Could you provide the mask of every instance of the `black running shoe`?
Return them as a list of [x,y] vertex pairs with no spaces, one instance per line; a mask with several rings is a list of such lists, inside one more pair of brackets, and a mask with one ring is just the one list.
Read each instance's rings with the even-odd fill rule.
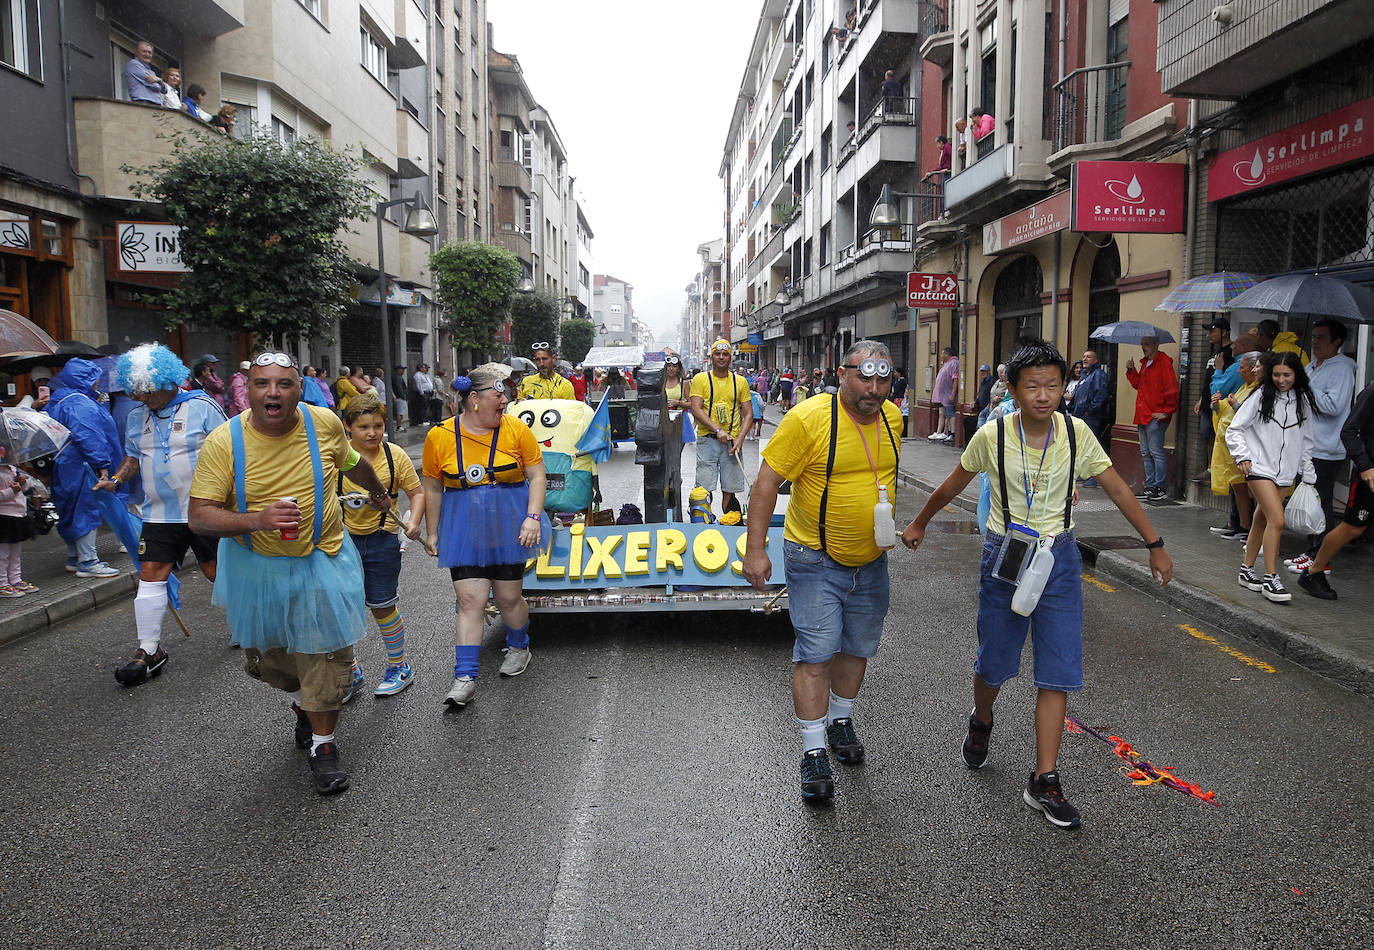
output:
[[1071,829],[1080,827],[1080,813],[1065,799],[1057,770],[1038,776],[1032,771],[1023,797],[1026,803],[1042,813],[1047,820],[1058,827]]
[[962,758],[967,767],[978,770],[985,764],[988,754],[988,741],[993,727],[991,719],[987,724],[982,723],[972,711],[969,716],[967,733],[962,748]]
[[133,659],[127,664],[117,669],[114,674],[117,681],[125,686],[134,686],[142,683],[152,677],[159,675],[169,658],[165,650],[159,647],[156,653],[151,655],[141,648],[137,650]]
[[833,797],[834,791],[833,775],[828,755],[825,749],[814,749],[806,752],[802,758],[800,768],[802,797],[806,800],[816,801],[827,800]]
[[349,782],[348,776],[339,766],[339,753],[335,743],[329,742],[323,744],[311,752],[309,759],[316,791],[322,795],[334,794],[347,789]]
[[1298,577],[1298,585],[1313,596],[1325,600],[1337,600],[1337,593],[1330,585],[1324,573],[1312,574],[1306,570]]
[[826,728],[827,740],[837,759],[843,764],[861,764],[864,758],[866,748],[857,736],[851,718],[836,718]]
[[308,749],[312,745],[313,729],[310,721],[306,713],[293,703],[291,707],[296,715],[296,723],[294,729],[294,739],[296,747],[300,749]]

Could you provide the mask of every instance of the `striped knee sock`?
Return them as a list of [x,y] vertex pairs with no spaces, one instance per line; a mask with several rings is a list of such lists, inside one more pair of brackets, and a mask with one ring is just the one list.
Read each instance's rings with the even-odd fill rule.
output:
[[388,667],[401,666],[405,661],[404,645],[405,629],[404,623],[397,609],[392,608],[391,614],[377,620],[378,626],[385,645]]

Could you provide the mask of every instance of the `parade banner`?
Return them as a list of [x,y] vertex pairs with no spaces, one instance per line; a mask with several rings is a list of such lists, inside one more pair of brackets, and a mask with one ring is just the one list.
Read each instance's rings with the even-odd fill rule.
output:
[[[673,585],[710,587],[749,586],[742,573],[747,527],[740,525],[666,523],[662,524],[595,527],[577,524],[553,530],[549,549],[528,562],[523,588],[527,592]],[[785,584],[781,527],[769,527],[766,547],[773,565],[769,585]]]

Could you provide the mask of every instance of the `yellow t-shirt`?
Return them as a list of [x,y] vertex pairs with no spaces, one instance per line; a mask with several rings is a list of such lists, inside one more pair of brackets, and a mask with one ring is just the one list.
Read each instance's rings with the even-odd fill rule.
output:
[[[732,372],[728,380],[716,379],[712,371],[708,370],[695,375],[692,380],[689,396],[702,398],[704,412],[733,438],[738,437],[742,427],[744,410],[742,405],[753,406],[746,378]],[[705,438],[713,437],[713,428],[697,424],[698,435]]]
[[[394,443],[387,443],[391,449],[391,458],[395,469],[394,486],[384,450],[380,448],[375,459],[370,460],[378,478],[384,487],[389,487],[395,494],[392,511],[396,515],[395,520],[369,506],[355,509],[343,506],[345,528],[353,534],[366,535],[382,529],[396,534],[400,529],[400,510],[395,504],[395,497],[417,490],[420,486],[420,479],[411,460],[402,447]],[[342,483],[342,495],[357,492],[366,494],[367,490],[349,479],[345,473]]]
[[[463,477],[465,471],[475,465],[483,469],[483,477],[472,484],[491,484],[493,474],[485,471],[491,456],[491,433],[481,436],[464,431],[456,417],[430,429],[426,437],[422,460],[422,471],[425,476],[442,479],[445,488],[461,487],[465,483]],[[516,416],[503,416],[496,446],[494,476],[496,483],[520,483],[526,480],[525,468],[543,462],[542,450],[528,426]],[[455,427],[461,436],[461,456],[459,455]]]
[[[304,422],[299,420],[288,434],[275,438],[257,431],[250,422],[250,409],[241,413],[246,461],[245,482],[247,512],[256,512],[282,497],[295,497],[302,513],[297,541],[282,541],[278,531],[256,531],[252,533],[253,550],[262,555],[304,557],[311,553],[315,506],[313,474]],[[319,548],[331,556],[339,553],[343,538],[343,519],[336,491],[338,471],[352,453],[339,418],[327,409],[299,403],[299,411],[313,414],[323,469],[323,522]],[[223,503],[229,511],[237,511],[230,424],[218,426],[205,440],[199,455],[190,490],[191,497]]]
[[576,400],[575,390],[570,381],[560,375],[555,374],[551,379],[545,380],[536,373],[525,376],[521,381],[518,392],[518,399],[540,398],[545,399],[559,399]]
[[[1019,412],[1005,415],[1005,460],[1009,510],[1014,521],[1025,525],[1042,534],[1062,533],[1068,487],[1070,451],[1063,426],[1064,416],[1057,413],[1054,418],[1054,437],[1041,463],[1041,450],[1024,446],[1018,428]],[[1004,534],[997,461],[997,424],[990,420],[977,430],[961,457],[960,464],[968,472],[987,472],[992,486],[991,508],[987,527],[990,532]],[[1083,419],[1071,417],[1075,427],[1076,455],[1076,478],[1083,479],[1099,475],[1113,464]],[[1034,512],[1027,518],[1026,469],[1034,503]]]
[[[857,567],[872,562],[883,552],[874,542],[873,510],[879,499],[870,454],[890,500],[894,502],[901,428],[901,412],[891,401],[883,401],[882,410],[885,418],[858,427],[841,404],[837,417],[838,428],[834,466],[830,476],[826,516],[826,554],[844,566]],[[783,537],[813,549],[821,549],[819,522],[820,501],[825,490],[832,398],[813,398],[789,410],[762,454],[772,470],[793,483],[785,520]]]

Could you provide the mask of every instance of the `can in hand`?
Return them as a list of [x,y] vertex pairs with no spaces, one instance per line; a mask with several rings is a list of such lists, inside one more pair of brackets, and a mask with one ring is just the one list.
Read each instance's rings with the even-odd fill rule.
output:
[[[294,541],[298,539],[299,535],[298,527],[284,527],[280,529],[280,539],[284,541]],[[298,500],[296,497],[288,496],[278,500],[288,502],[294,504],[298,504]]]

